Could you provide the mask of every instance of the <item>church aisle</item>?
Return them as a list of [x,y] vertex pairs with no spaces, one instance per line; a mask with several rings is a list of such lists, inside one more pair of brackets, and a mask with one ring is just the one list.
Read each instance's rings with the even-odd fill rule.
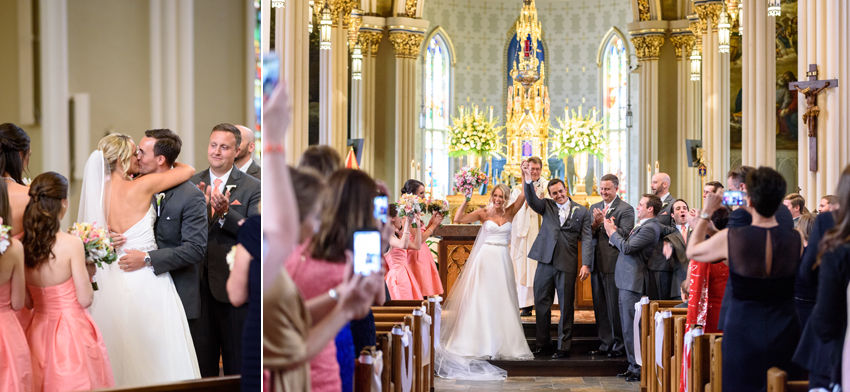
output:
[[613,377],[510,377],[503,381],[472,381],[450,380],[435,378],[435,388],[436,392],[447,391],[470,391],[527,390],[547,390],[591,392],[636,391],[640,390],[640,383],[635,382],[629,383],[620,378]]

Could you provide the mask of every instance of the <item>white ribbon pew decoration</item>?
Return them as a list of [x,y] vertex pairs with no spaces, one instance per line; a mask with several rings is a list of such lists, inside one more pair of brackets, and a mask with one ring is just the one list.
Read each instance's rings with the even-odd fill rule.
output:
[[684,374],[682,375],[685,381],[685,391],[688,391],[689,389],[688,381],[689,379],[688,375],[691,368],[691,355],[694,338],[698,336],[702,336],[704,332],[702,328],[696,328],[686,333],[684,337],[684,361],[686,365],[686,369]]
[[666,311],[660,311],[655,314],[655,352],[656,364],[663,369],[663,364],[662,360],[663,354],[664,332],[664,319],[671,318],[672,316],[672,312],[668,310]]
[[439,344],[440,340],[441,318],[441,310],[442,312],[441,303],[443,298],[440,296],[433,296],[428,298],[428,302],[435,302],[434,320],[433,321],[435,326],[435,330],[434,335],[435,345]]
[[372,359],[373,367],[373,376],[371,392],[380,392],[383,390],[382,385],[382,379],[381,377],[383,369],[383,351],[376,351],[373,355]]
[[423,306],[418,310],[414,310],[413,315],[421,315],[421,320],[420,329],[422,342],[423,346],[422,361],[421,367],[427,366],[430,362],[430,333],[431,317],[427,314],[427,310],[425,306]]
[[[412,386],[413,366],[412,339],[413,337],[411,332],[409,326],[404,326],[404,328],[394,327],[392,331],[392,335],[401,335],[402,346],[401,350],[402,354],[401,374],[402,392],[410,392]],[[411,351],[409,355],[407,352]]]
[[635,316],[633,322],[633,328],[634,338],[633,338],[635,358],[636,361],[639,366],[643,366],[642,362],[641,339],[640,322],[642,315],[642,305],[649,304],[649,297],[642,297],[640,301],[635,303]]

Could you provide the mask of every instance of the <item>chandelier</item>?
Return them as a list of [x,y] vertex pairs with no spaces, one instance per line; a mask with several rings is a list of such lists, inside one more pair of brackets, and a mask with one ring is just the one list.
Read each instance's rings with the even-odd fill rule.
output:
[[777,17],[781,16],[781,9],[780,0],[768,0],[768,16]]
[[320,50],[331,50],[331,31],[332,23],[331,12],[329,4],[329,1],[325,0],[321,9],[320,28]]
[[731,24],[729,18],[729,16],[724,7],[720,15],[718,24],[719,40],[719,53],[729,53],[730,49],[730,36]]
[[693,47],[690,57],[691,65],[691,81],[700,81],[701,75],[701,57],[699,49],[697,43]]
[[352,80],[362,80],[362,51],[361,46],[358,42],[354,47],[352,55]]
[[314,2],[315,1],[311,0],[309,2],[309,14],[310,16],[308,20],[309,20],[308,29],[309,34],[312,34],[313,30],[314,9]]

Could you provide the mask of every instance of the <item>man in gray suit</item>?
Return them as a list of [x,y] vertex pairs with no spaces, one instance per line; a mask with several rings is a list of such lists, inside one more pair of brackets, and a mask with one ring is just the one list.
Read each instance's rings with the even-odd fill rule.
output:
[[252,159],[255,148],[255,139],[254,132],[248,128],[240,125],[235,126],[240,130],[241,136],[240,151],[235,160],[235,164],[239,169],[241,171],[256,178],[256,179],[261,180],[261,167]]
[[[538,261],[534,279],[534,291],[536,314],[536,348],[533,352],[537,355],[548,351],[551,343],[550,339],[551,308],[557,291],[560,305],[559,337],[558,348],[552,359],[568,357],[572,339],[572,327],[574,319],[574,305],[575,287],[578,264],[578,241],[582,242],[582,263],[589,268],[592,258],[591,216],[589,210],[568,198],[564,182],[557,178],[550,181],[547,186],[551,199],[539,199],[531,181],[531,174],[528,165],[524,165],[523,170],[529,180],[523,185],[528,206],[535,212],[541,215],[543,219],[539,234],[527,256]],[[586,279],[590,273],[587,269],[582,268],[581,280]]]
[[604,221],[605,230],[610,238],[609,242],[620,251],[616,265],[615,282],[619,292],[619,308],[625,346],[629,363],[628,371],[617,375],[624,378],[628,381],[639,381],[641,370],[634,357],[640,353],[634,353],[634,336],[633,325],[635,314],[635,303],[640,301],[641,297],[647,293],[649,281],[649,272],[646,264],[654,248],[660,240],[661,229],[656,218],[656,211],[661,210],[661,200],[653,194],[644,194],[637,207],[638,224],[631,232],[627,238],[623,237],[618,231],[613,218],[609,218]]
[[[186,313],[191,333],[196,344],[200,340],[196,333],[196,322],[200,314],[200,263],[204,260],[207,243],[207,218],[203,193],[189,181],[154,196],[151,202],[157,213],[155,232],[158,249],[145,252],[130,249],[120,262],[129,266],[124,271],[134,271],[149,264],[157,276],[169,271]],[[156,129],[146,131],[138,146],[137,158],[140,174],[161,173],[171,169],[181,150],[182,142],[178,135],[167,129]]]
[[208,216],[208,245],[201,278],[201,315],[198,321],[201,341],[196,343],[196,347],[203,347],[197,352],[202,377],[219,376],[219,354],[223,359],[223,370],[226,375],[239,374],[241,370],[241,350],[242,331],[248,310],[248,303],[236,308],[231,304],[226,289],[226,282],[229,276],[229,267],[226,261],[226,255],[237,242],[237,237],[242,219],[259,214],[259,204],[261,196],[261,186],[259,180],[241,172],[234,164],[241,141],[241,132],[234,126],[226,123],[215,126],[211,132],[208,150],[209,169],[196,174],[191,180],[204,192]]
[[620,235],[626,238],[634,226],[635,220],[634,208],[618,197],[619,181],[614,174],[605,174],[599,182],[599,192],[604,200],[591,206],[590,211],[593,217],[591,228],[593,239],[593,259],[589,267],[590,271],[594,311],[598,334],[599,338],[602,342],[598,349],[588,352],[593,356],[606,354],[610,357],[619,357],[624,355],[623,335],[619,312],[619,294],[615,282],[616,264],[620,251],[609,243],[609,237],[603,226],[604,220],[612,217]]

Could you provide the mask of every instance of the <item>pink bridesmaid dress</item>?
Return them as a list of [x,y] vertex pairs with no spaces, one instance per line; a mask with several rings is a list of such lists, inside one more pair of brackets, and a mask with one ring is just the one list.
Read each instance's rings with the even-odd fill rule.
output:
[[30,352],[24,332],[11,306],[11,280],[0,287],[0,391],[21,392],[28,392],[32,391],[33,376]]
[[[407,251],[408,257],[409,267],[420,289],[423,296],[440,295],[444,292],[439,272],[437,268],[431,251],[427,244],[423,243],[420,251]],[[411,234],[411,242],[413,239],[413,234]],[[423,226],[422,230],[424,233],[425,229]]]
[[[26,331],[32,318],[32,311],[25,307],[24,307],[14,313],[19,321],[23,331]],[[16,235],[12,236],[14,238],[20,241],[23,238],[24,232],[21,232]]]
[[411,300],[422,299],[423,295],[418,284],[409,267],[407,254],[416,251],[396,248],[392,248],[385,256],[389,269],[385,279],[392,300]]
[[88,312],[78,304],[73,280],[69,278],[66,282],[57,285],[44,288],[28,285],[33,302],[33,317],[27,333],[32,359],[32,365],[34,376],[34,391],[79,391],[113,387],[115,383],[105,344],[100,332]]

